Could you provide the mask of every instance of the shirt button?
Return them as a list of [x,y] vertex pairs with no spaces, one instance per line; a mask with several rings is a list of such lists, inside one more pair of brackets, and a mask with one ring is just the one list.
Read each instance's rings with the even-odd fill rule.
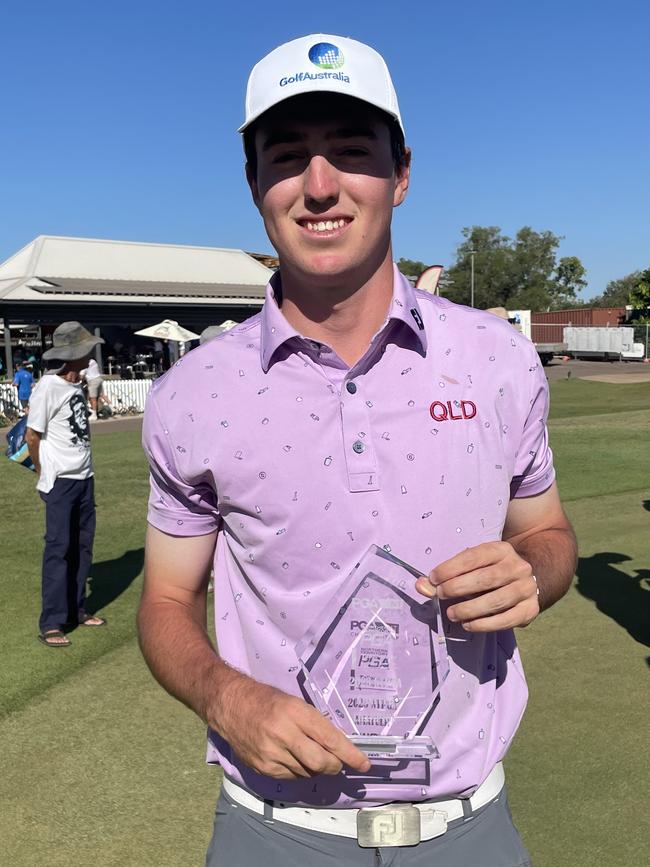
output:
[[351,394],[355,394],[357,391],[357,386],[354,382],[350,381],[346,383],[346,390]]
[[365,445],[363,442],[359,441],[355,441],[352,447],[354,452],[358,454],[362,454],[365,449]]

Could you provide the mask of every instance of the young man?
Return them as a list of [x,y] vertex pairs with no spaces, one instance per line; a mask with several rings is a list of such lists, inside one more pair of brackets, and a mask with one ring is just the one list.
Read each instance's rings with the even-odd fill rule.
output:
[[94,336],[77,322],[71,321],[58,325],[53,335],[53,347],[43,354],[43,360],[60,362],[60,366],[44,375],[33,392],[27,423],[26,442],[38,476],[37,489],[46,506],[46,528],[42,578],[42,609],[39,622],[39,640],[49,648],[67,647],[72,643],[65,633],[66,629],[79,625],[97,627],[105,625],[105,619],[88,614],[85,607],[86,583],[91,565],[95,525],[94,481],[87,407],[78,373],[88,365],[88,357],[95,346],[103,340]]
[[[573,574],[577,546],[559,500],[546,436],[547,384],[533,346],[496,317],[415,291],[392,264],[390,218],[408,190],[410,153],[405,147],[397,100],[384,60],[369,47],[349,39],[315,34],[280,46],[253,68],[248,86],[244,137],[250,190],[280,260],[261,313],[187,355],[152,390],[145,419],[144,443],[152,467],[145,583],[139,618],[141,648],[156,678],[209,725],[208,761],[222,764],[225,777],[207,864],[243,867],[260,861],[274,865],[383,864],[504,867],[528,863],[528,857],[509,816],[501,763],[524,710],[527,694],[512,628],[527,625],[565,593]],[[372,543],[423,570],[417,589],[442,600],[451,664],[441,702],[431,720],[441,757],[431,762],[371,761],[304,699],[298,684],[297,643]],[[205,630],[205,588],[214,564],[217,653]],[[400,822],[404,806],[416,825],[407,836]],[[371,823],[374,832],[361,840],[357,830]]]
[[27,412],[29,408],[29,403],[34,381],[32,369],[32,365],[26,361],[26,363],[20,362],[12,384],[18,388],[18,398],[23,412]]

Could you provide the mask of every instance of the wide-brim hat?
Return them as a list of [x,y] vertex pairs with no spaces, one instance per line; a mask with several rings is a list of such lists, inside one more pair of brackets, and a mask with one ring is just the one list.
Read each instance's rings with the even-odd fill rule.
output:
[[42,354],[42,359],[49,360],[74,361],[89,355],[98,344],[103,344],[104,340],[92,334],[77,321],[67,321],[58,326],[53,333],[53,346]]

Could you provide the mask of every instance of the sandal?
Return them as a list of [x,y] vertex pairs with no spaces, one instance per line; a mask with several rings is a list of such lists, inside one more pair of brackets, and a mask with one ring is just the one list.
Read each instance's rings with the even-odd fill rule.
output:
[[104,626],[107,624],[107,620],[104,618],[92,615],[88,615],[82,620],[78,622],[80,626],[92,627],[96,628]]
[[54,630],[49,630],[38,635],[38,639],[44,644],[49,647],[57,648],[70,646],[71,642],[61,630],[56,629]]

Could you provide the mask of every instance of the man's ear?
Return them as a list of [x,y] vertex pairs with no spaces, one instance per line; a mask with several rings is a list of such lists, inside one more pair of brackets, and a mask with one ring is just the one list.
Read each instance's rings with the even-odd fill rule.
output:
[[409,187],[412,152],[410,148],[406,146],[403,163],[396,171],[395,178],[394,207],[400,206],[405,199]]
[[246,163],[245,170],[247,183],[248,183],[255,206],[260,210],[260,201],[259,190],[257,180],[248,163]]

